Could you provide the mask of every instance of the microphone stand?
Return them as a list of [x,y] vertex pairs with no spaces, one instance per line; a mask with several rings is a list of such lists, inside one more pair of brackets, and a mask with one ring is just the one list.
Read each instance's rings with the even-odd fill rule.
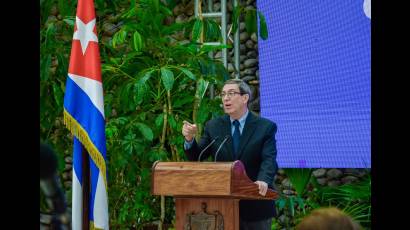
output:
[[227,135],[223,141],[220,145],[215,154],[214,161],[215,162],[216,162],[218,154],[220,150],[226,141],[229,139],[230,135]]
[[209,143],[200,153],[198,158],[198,162],[200,162],[201,157],[204,152],[220,137],[217,136],[214,140]]

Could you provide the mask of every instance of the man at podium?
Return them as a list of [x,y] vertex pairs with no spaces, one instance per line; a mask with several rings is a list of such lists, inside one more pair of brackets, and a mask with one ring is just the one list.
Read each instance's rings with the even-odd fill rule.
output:
[[[184,147],[186,155],[190,161],[196,161],[205,159],[212,155],[215,161],[231,161],[240,160],[244,165],[248,177],[258,185],[260,194],[265,196],[268,188],[273,188],[274,177],[278,168],[276,157],[277,152],[275,135],[278,128],[275,123],[267,119],[259,117],[248,110],[248,106],[251,96],[251,91],[248,85],[243,81],[239,79],[230,79],[225,82],[221,94],[225,115],[211,120],[206,123],[203,135],[198,144],[194,138],[197,132],[197,125],[184,121],[182,132],[185,138]],[[272,218],[276,215],[275,204],[273,200],[240,200],[239,208],[240,224],[240,230],[271,230]]]

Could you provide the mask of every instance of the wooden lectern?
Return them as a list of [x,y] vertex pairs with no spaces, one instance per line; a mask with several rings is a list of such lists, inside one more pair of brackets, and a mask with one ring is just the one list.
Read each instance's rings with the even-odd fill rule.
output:
[[258,185],[251,181],[246,174],[243,163],[239,161],[230,162],[160,162],[156,161],[153,165],[152,170],[152,180],[151,193],[154,195],[174,196],[176,208],[176,229],[179,230],[239,230],[239,199],[278,199],[278,194],[273,190],[269,188],[266,196],[261,196],[259,193]]

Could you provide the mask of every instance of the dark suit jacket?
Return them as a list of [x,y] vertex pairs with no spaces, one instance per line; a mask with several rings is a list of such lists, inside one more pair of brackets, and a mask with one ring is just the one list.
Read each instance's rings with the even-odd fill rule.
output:
[[[229,135],[229,139],[225,143],[220,150],[217,156],[217,161],[232,161],[239,160],[244,164],[248,177],[253,181],[263,181],[267,183],[269,188],[273,188],[274,176],[276,174],[278,166],[277,167],[276,156],[277,152],[275,135],[277,130],[276,124],[269,120],[256,116],[250,111],[240,138],[239,152],[237,157],[233,157],[233,144],[231,136],[231,124],[228,114],[211,120],[206,123],[203,135],[198,145],[194,140],[192,147],[184,152],[190,161],[197,161],[200,152],[217,137],[217,140],[202,154],[201,159],[205,159],[211,155],[214,156],[218,148],[226,136]],[[251,221],[266,219],[276,215],[274,201],[256,200],[240,200],[240,218],[244,220]]]

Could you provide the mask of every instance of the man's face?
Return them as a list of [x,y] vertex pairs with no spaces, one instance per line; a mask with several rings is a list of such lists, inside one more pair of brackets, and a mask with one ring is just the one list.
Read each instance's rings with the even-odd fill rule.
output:
[[[233,118],[237,119],[241,117],[246,110],[247,104],[249,98],[249,94],[240,95],[240,91],[238,85],[236,84],[226,84],[223,88],[221,94],[227,95],[222,98],[224,112],[229,115]],[[231,92],[232,96],[229,96]]]

